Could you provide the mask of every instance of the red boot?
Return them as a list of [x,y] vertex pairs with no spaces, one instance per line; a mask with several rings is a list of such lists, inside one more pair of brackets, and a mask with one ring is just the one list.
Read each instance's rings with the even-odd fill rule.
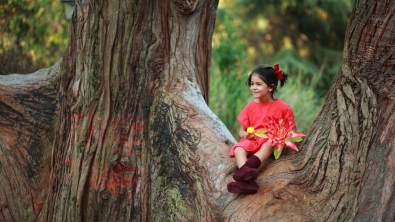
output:
[[248,181],[241,181],[231,182],[227,184],[227,188],[229,192],[233,193],[248,194],[254,194],[258,191],[259,187],[259,186],[255,180],[250,180]]
[[236,181],[248,181],[252,179],[256,179],[259,173],[260,172],[256,169],[261,165],[261,163],[260,159],[256,156],[255,155],[251,155],[247,160],[245,164],[239,169],[234,173],[233,178]]

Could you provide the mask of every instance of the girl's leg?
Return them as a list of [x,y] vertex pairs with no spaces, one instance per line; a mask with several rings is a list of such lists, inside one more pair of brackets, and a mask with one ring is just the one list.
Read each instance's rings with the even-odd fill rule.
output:
[[234,173],[233,178],[236,181],[247,181],[252,179],[256,179],[259,173],[260,172],[256,169],[260,166],[261,162],[259,158],[257,156],[251,155],[251,153],[246,151],[241,147],[236,147],[234,151],[235,156],[238,167],[238,170]]
[[269,144],[263,144],[260,150],[253,155],[255,155],[259,158],[261,162],[262,162],[269,158],[269,157],[273,152],[273,147]]
[[248,154],[247,151],[246,151],[241,147],[236,147],[234,150],[234,156],[235,154],[236,161],[238,168],[240,168],[246,163]]
[[247,158],[248,154],[244,149],[239,147],[234,150],[238,167],[240,169],[234,173],[233,178],[236,182],[231,182],[227,184],[227,188],[229,192],[234,193],[254,194],[259,190],[259,186],[255,180],[259,173],[257,169],[263,161],[265,161],[273,152],[273,147],[268,144],[264,144],[259,151]]
[[246,194],[254,194],[258,192],[259,186],[255,180],[249,180],[247,181],[241,181],[231,182],[227,184],[227,188],[229,192],[234,193],[236,193],[241,194],[239,193]]
[[262,164],[257,156],[251,155],[248,157],[250,153],[246,151],[240,147],[236,147],[234,151],[237,163],[239,169],[234,173],[233,178],[236,182],[231,182],[227,184],[227,188],[229,192],[234,193],[254,194],[259,190],[259,186],[255,180],[260,172],[256,169]]

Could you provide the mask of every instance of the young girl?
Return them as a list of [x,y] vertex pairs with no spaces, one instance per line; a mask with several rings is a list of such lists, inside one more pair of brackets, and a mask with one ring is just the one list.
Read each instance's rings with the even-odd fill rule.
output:
[[230,157],[236,157],[236,161],[239,169],[234,173],[233,178],[236,182],[231,182],[226,185],[229,192],[236,193],[252,194],[256,193],[259,187],[256,180],[259,173],[257,169],[273,152],[273,148],[271,144],[266,143],[267,138],[258,137],[251,133],[246,132],[248,127],[252,127],[256,130],[262,129],[266,121],[266,117],[285,118],[290,121],[294,121],[294,113],[289,105],[274,96],[277,91],[278,81],[283,86],[289,76],[281,71],[277,63],[274,68],[262,65],[258,65],[251,73],[247,81],[254,99],[246,105],[237,118],[241,125],[239,131],[239,135],[242,139],[233,146],[229,154]]

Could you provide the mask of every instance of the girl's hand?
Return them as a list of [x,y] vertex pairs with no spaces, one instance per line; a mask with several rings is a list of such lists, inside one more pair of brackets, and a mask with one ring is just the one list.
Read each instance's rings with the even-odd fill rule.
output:
[[245,138],[251,140],[255,140],[256,136],[254,133],[254,131],[253,127],[248,127],[247,129],[243,126],[241,125],[239,130],[239,134],[240,138]]
[[254,133],[254,127],[250,126],[251,127],[248,127],[246,131],[247,135],[245,137],[246,139],[255,140],[256,135]]
[[250,140],[255,140],[256,136],[254,133],[248,133],[243,137]]

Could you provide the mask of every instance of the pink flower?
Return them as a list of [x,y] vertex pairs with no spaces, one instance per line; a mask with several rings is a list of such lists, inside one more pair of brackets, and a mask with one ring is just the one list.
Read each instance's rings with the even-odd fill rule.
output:
[[275,147],[274,152],[276,159],[280,156],[282,149],[288,147],[293,149],[299,151],[297,147],[294,142],[298,142],[302,141],[302,136],[305,136],[305,134],[298,132],[294,131],[295,122],[284,119],[283,118],[279,119],[272,117],[268,117],[268,120],[265,125],[264,128],[266,131],[263,136],[261,135],[256,135],[262,137],[268,138],[267,144],[268,143]]

